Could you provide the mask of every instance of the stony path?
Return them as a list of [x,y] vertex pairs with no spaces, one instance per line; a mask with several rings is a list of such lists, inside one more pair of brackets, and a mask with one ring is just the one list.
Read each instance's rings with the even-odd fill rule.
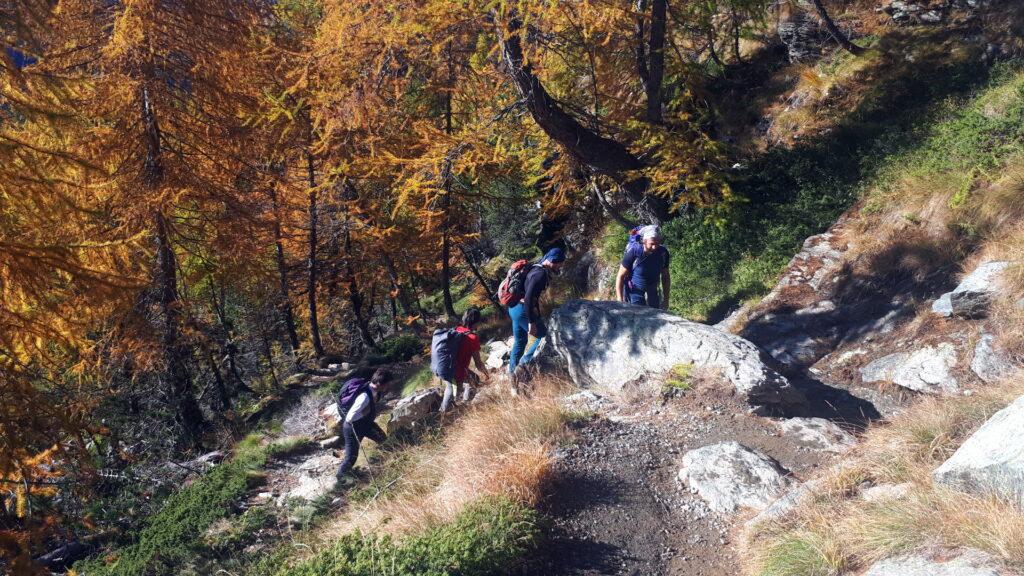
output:
[[732,545],[733,528],[745,518],[744,514],[718,515],[676,479],[682,455],[688,450],[731,439],[772,456],[798,478],[829,461],[832,456],[781,436],[778,428],[770,419],[749,415],[743,405],[725,393],[695,391],[662,404],[657,399],[618,410],[600,410],[597,417],[576,425],[576,443],[560,449],[555,481],[546,511],[553,520],[551,540],[542,564],[529,573],[591,576],[610,574],[631,575],[734,576],[740,572]]

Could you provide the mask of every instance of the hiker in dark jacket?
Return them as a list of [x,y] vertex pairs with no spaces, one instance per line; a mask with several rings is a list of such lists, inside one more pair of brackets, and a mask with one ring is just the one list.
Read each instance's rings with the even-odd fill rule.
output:
[[377,414],[377,401],[387,383],[389,376],[386,370],[380,368],[375,371],[371,379],[357,395],[351,405],[346,414],[338,414],[343,419],[342,432],[345,450],[343,461],[336,475],[338,482],[345,482],[344,478],[354,465],[359,453],[360,442],[364,437],[368,437],[379,443],[385,440],[386,434],[375,421]]
[[460,324],[454,329],[462,335],[457,354],[454,359],[454,381],[443,380],[445,387],[442,403],[440,409],[442,413],[447,412],[452,402],[458,394],[458,385],[463,386],[462,402],[467,402],[473,397],[473,383],[479,382],[479,378],[468,368],[472,360],[485,381],[490,379],[488,373],[480,354],[481,346],[478,335],[473,331],[473,327],[481,320],[480,310],[475,307],[470,307],[464,313]]
[[[540,263],[532,266],[526,277],[525,284],[525,294],[521,302],[509,308],[509,312],[512,322],[514,341],[510,354],[509,371],[514,377],[518,366],[528,363],[532,358],[541,341],[548,334],[540,312],[539,304],[541,295],[548,285],[550,272],[558,273],[565,260],[564,250],[557,248],[553,248],[545,254]],[[530,334],[536,338],[530,348],[526,350],[527,341]]]
[[[669,269],[670,256],[668,250],[661,244],[662,238],[659,228],[654,225],[642,227],[639,232],[641,248],[628,250],[624,256],[616,280],[616,291],[619,301],[627,301],[633,304],[668,309],[671,283]],[[662,288],[659,295],[659,283]]]

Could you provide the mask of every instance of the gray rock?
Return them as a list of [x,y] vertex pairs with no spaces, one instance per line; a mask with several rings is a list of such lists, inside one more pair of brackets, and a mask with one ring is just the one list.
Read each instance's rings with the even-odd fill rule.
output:
[[291,499],[299,499],[311,502],[330,493],[336,482],[336,474],[342,459],[328,453],[310,458],[292,469],[291,474],[294,483],[290,489],[282,492],[277,501],[278,506],[283,506]]
[[933,303],[932,312],[945,317],[955,316],[969,318],[983,317],[987,312],[992,296],[998,289],[998,277],[1011,263],[1003,261],[985,262],[979,266],[965,278],[961,282],[953,291],[943,294]]
[[563,361],[570,376],[578,385],[620,389],[628,383],[663,374],[681,363],[718,369],[743,398],[754,405],[802,406],[806,401],[802,393],[792,387],[788,381],[765,365],[758,347],[741,337],[719,331],[711,326],[695,323],[660,310],[617,302],[573,300],[554,311],[551,317],[549,335],[550,346]]
[[330,449],[337,448],[343,445],[342,437],[338,436],[332,436],[318,441],[318,446],[322,449]]
[[485,364],[488,369],[498,370],[507,364],[509,357],[511,345],[504,341],[494,341],[489,344],[489,350],[487,359]]
[[791,489],[758,514],[746,522],[745,526],[748,530],[763,522],[778,520],[784,517],[804,503],[809,501],[821,491],[824,481],[819,478],[802,483]]
[[336,402],[332,402],[320,410],[320,416],[323,421],[325,426],[328,431],[333,430],[340,424],[341,418],[338,412],[338,406]]
[[883,560],[875,563],[865,572],[864,576],[1005,576],[995,558],[978,550],[968,549],[950,559],[946,553],[939,558],[934,558],[921,554],[909,554]]
[[904,498],[909,494],[912,487],[912,483],[903,483],[899,484],[885,484],[869,487],[861,490],[860,495],[863,500],[869,502],[877,502],[889,500],[898,500]]
[[585,390],[569,395],[562,399],[562,406],[569,410],[596,412],[609,401],[589,390]]
[[422,390],[400,400],[396,405],[391,414],[388,426],[389,431],[394,431],[412,428],[437,412],[442,402],[442,394],[439,388]]
[[971,367],[972,371],[983,381],[987,383],[993,383],[1007,376],[1014,371],[1015,365],[1011,359],[993,346],[993,336],[988,334],[982,334],[975,347]]
[[712,510],[722,513],[733,512],[741,508],[764,509],[794,484],[779,464],[768,456],[745,447],[734,441],[730,441],[703,447],[687,452],[683,457],[681,469],[678,474],[679,479],[684,482],[698,495],[707,502]]
[[933,479],[938,483],[967,492],[981,495],[992,494],[1024,505],[1024,445],[1021,441],[1021,432],[1024,428],[1024,395],[990,418],[984,425],[968,438],[952,456],[933,472]]
[[776,422],[784,435],[793,439],[797,445],[811,449],[839,453],[845,452],[857,444],[855,437],[831,421],[821,418],[792,418]]
[[303,372],[299,372],[291,375],[285,379],[282,383],[284,387],[289,388],[300,387],[304,385],[306,381],[310,378],[309,374]]
[[820,42],[823,36],[823,32],[819,23],[803,11],[795,11],[784,21],[779,23],[777,29],[780,40],[786,47],[790,62],[795,63],[808,60],[819,54],[821,49]]
[[960,388],[951,370],[957,365],[956,349],[951,343],[941,343],[936,346],[927,346],[916,351],[895,353],[875,360],[860,369],[860,373],[864,383],[887,381],[909,389],[925,393],[956,392]]

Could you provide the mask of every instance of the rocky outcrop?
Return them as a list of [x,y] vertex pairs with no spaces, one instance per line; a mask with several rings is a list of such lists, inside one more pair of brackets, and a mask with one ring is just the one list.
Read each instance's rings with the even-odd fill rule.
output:
[[509,358],[511,347],[511,339],[507,341],[496,340],[488,344],[488,355],[485,364],[488,369],[495,370],[500,369],[507,364]]
[[283,506],[290,500],[297,499],[312,502],[330,493],[336,482],[336,473],[341,463],[341,459],[330,454],[325,454],[307,459],[297,466],[289,474],[294,480],[293,485],[279,496],[277,502],[279,506]]
[[863,488],[860,493],[861,498],[867,502],[879,502],[903,499],[909,495],[913,486],[911,483],[901,483],[899,484],[884,484]]
[[786,476],[786,472],[776,461],[761,453],[745,447],[733,441],[703,447],[686,453],[683,458],[678,477],[695,493],[707,502],[708,506],[716,512],[727,513],[743,508],[761,510],[768,506],[793,485],[793,481]]
[[956,348],[950,343],[941,343],[935,346],[927,346],[913,352],[900,352],[888,355],[873,361],[860,369],[862,380],[867,383],[878,382],[890,382],[915,391],[927,393],[951,393],[959,390],[958,383],[951,370],[957,365]]
[[556,310],[551,317],[549,335],[550,346],[564,362],[569,374],[578,385],[619,389],[628,384],[655,375],[661,375],[681,363],[720,370],[736,391],[752,404],[789,407],[803,405],[807,400],[786,379],[765,365],[758,348],[744,339],[709,326],[692,322],[660,310],[617,302],[573,300]]
[[802,10],[794,10],[790,16],[778,24],[777,29],[780,40],[786,46],[788,58],[791,63],[804,62],[820,56],[823,40],[825,33],[818,21]]
[[1024,447],[1020,440],[1020,434],[1024,427],[1024,395],[994,415],[978,430],[967,439],[956,452],[933,473],[933,479],[941,484],[975,494],[992,494],[1024,505]]
[[411,429],[426,419],[432,416],[439,410],[442,400],[442,393],[437,387],[417,392],[400,400],[395,406],[391,414],[388,426],[389,432]]
[[949,553],[944,553],[935,557],[923,554],[909,554],[883,560],[875,563],[865,572],[864,576],[1009,576],[1002,571],[996,558],[977,550],[969,549],[951,557]]
[[844,452],[856,445],[856,438],[851,434],[832,422],[822,418],[791,418],[776,422],[784,436],[793,441],[797,446],[808,449],[838,453]]
[[959,285],[952,291],[942,295],[933,303],[932,311],[941,316],[948,317],[953,316],[967,318],[978,318],[986,315],[993,295],[998,291],[998,280],[1000,275],[1011,263],[1003,261],[984,262],[961,281]]
[[987,383],[993,383],[1004,378],[1013,372],[1015,365],[1009,357],[995,347],[992,335],[982,333],[976,345],[971,363],[971,370],[978,378]]

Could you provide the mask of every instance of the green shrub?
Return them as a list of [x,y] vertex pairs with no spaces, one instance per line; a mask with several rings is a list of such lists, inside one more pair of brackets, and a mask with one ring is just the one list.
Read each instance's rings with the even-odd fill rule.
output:
[[[1004,62],[989,72],[969,60],[946,59],[940,65],[918,66],[915,75],[897,76],[891,86],[881,82],[871,97],[828,133],[790,148],[773,148],[735,174],[733,187],[747,201],[733,208],[724,221],[714,222],[713,214],[696,209],[670,221],[663,228],[665,244],[671,253],[672,294],[669,307],[673,312],[696,319],[718,320],[731,308],[767,294],[790,258],[798,251],[804,239],[827,229],[842,213],[871,190],[882,190],[906,175],[944,173],[983,173],[998,166],[1003,159],[1024,149],[1024,76],[1021,61]],[[600,243],[605,259],[617,258],[621,235],[611,227]],[[877,193],[867,199],[867,209],[884,209],[885,196]]]
[[230,461],[218,465],[189,485],[168,497],[160,511],[146,519],[135,543],[114,552],[115,561],[107,565],[101,558],[78,563],[75,570],[87,576],[136,576],[160,574],[175,574],[182,563],[195,557],[204,545],[204,534],[213,522],[231,515],[235,504],[243,497],[251,483],[250,474],[266,464],[266,453],[259,445],[258,437],[251,436],[237,445],[235,454]]
[[308,437],[304,436],[292,436],[277,441],[267,446],[266,451],[267,455],[272,458],[281,458],[305,452],[312,449],[317,444]]
[[483,500],[469,507],[454,520],[399,542],[387,536],[364,535],[358,532],[344,536],[328,549],[297,566],[279,571],[277,576],[402,576],[414,574],[424,576],[484,576],[511,573],[535,546],[540,534],[537,512],[503,498]]
[[420,389],[428,387],[433,380],[434,376],[430,369],[429,364],[425,364],[415,372],[406,380],[402,386],[401,395],[403,397],[407,396]]
[[424,350],[424,345],[419,338],[413,335],[405,334],[378,342],[376,346],[376,350],[368,356],[368,361],[372,364],[381,364],[407,361],[416,355],[421,354]]

